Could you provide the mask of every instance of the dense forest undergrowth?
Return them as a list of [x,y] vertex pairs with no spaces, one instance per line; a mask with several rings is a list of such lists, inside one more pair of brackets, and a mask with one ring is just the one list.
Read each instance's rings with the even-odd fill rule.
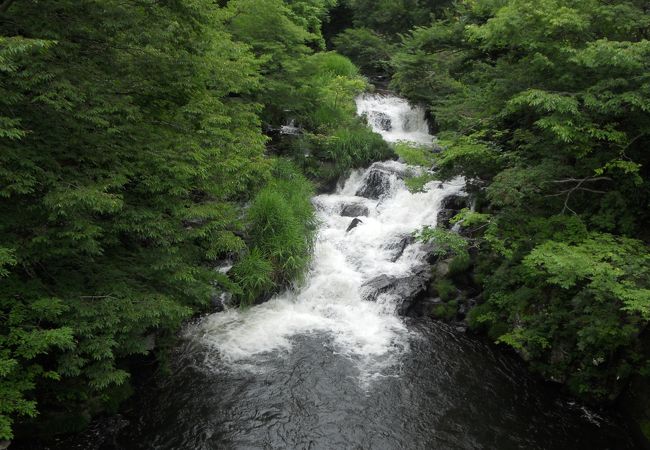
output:
[[[316,188],[329,185],[349,169],[392,156],[392,150],[355,115],[354,97],[369,86],[364,76],[389,81],[392,89],[427,108],[444,150],[435,161],[438,177],[465,176],[474,206],[456,217],[463,239],[436,232],[427,236],[448,244],[482,293],[480,304],[470,312],[469,324],[500,344],[514,348],[538,372],[589,401],[612,402],[629,386],[645,386],[650,371],[647,324],[650,317],[650,181],[650,11],[646,1],[527,0],[260,0],[72,1],[6,0],[0,3],[0,372],[0,440],[27,433],[42,436],[79,430],[96,414],[115,410],[130,393],[130,357],[156,352],[163,361],[183,320],[211,308],[211,300],[226,290],[245,306],[299,280],[308,264],[315,224],[309,199]],[[634,412],[650,435],[649,400],[633,402]],[[278,140],[269,137],[291,120],[301,127],[300,135]],[[225,260],[235,263],[227,276],[214,269]]]

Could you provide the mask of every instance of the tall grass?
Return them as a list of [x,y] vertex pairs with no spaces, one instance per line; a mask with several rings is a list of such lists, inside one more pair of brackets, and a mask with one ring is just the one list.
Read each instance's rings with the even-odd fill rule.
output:
[[238,296],[241,304],[249,304],[259,297],[277,290],[300,278],[306,270],[309,264],[315,228],[314,214],[310,199],[313,194],[313,186],[289,161],[279,159],[274,162],[272,179],[254,198],[247,212],[248,246],[251,250],[232,268],[233,279],[242,291]]

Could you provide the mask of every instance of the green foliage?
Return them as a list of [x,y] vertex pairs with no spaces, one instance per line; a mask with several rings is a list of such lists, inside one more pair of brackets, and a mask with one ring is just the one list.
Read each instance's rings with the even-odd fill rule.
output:
[[240,289],[240,303],[243,305],[249,305],[265,293],[271,291],[275,286],[273,279],[273,265],[261,252],[258,248],[253,248],[250,253],[243,257],[238,262],[231,270],[233,279]]
[[446,16],[410,30],[390,61],[395,72],[391,85],[413,100],[427,104],[435,118],[445,149],[436,162],[440,177],[465,176],[487,201],[477,212],[462,211],[454,220],[481,243],[477,278],[484,281],[487,302],[470,313],[472,326],[485,328],[494,340],[513,347],[545,376],[568,384],[575,392],[594,398],[614,398],[632,374],[641,372],[649,356],[641,343],[648,324],[649,285],[647,270],[650,182],[648,177],[650,134],[650,46],[647,33],[650,17],[643,1],[482,0],[456,3]]
[[419,146],[408,143],[400,142],[395,145],[395,152],[406,164],[425,167],[431,167],[436,159],[431,149],[425,146]]
[[426,170],[420,174],[408,177],[404,181],[408,189],[414,193],[423,192],[426,184],[437,179],[437,175],[434,175],[431,171],[427,170],[433,166],[435,159],[435,155],[429,147],[423,146],[419,146],[404,142],[400,142],[394,145],[394,152],[407,164],[424,168]]
[[458,234],[442,228],[434,228],[426,226],[416,234],[416,238],[425,242],[431,242],[435,244],[434,253],[439,256],[446,256],[450,254],[455,255],[466,255],[468,250],[468,241],[463,237]]
[[[358,149],[347,143],[331,152],[343,162],[358,164],[383,152],[371,132],[354,118],[354,96],[367,86],[349,59],[331,52],[313,53],[325,47],[319,26],[334,2],[330,0],[233,0],[226,3],[196,0],[186,2],[60,1],[23,0],[9,4],[0,24],[0,147],[0,278],[0,439],[11,439],[16,418],[28,429],[60,432],[81,427],[94,414],[113,408],[130,392],[129,358],[156,350],[162,355],[182,321],[206,307],[215,284],[234,291],[245,304],[291,282],[306,269],[314,227],[310,183],[288,163],[264,155],[267,139],[261,132],[262,121],[277,125],[294,117],[315,132],[346,139],[344,126],[351,122],[369,144]],[[224,257],[238,258],[230,279],[210,267]]]
[[406,178],[405,178],[404,182],[409,191],[413,193],[424,192],[426,184],[437,179],[436,175],[430,172],[426,172],[422,174]]
[[490,223],[491,215],[489,214],[473,211],[468,208],[463,208],[459,213],[450,220],[450,223],[454,224],[458,224],[466,228],[478,226],[482,226]]
[[468,253],[461,253],[452,259],[449,264],[449,276],[453,277],[456,275],[461,274],[467,271],[472,265],[472,261]]
[[249,304],[261,296],[286,285],[300,276],[308,266],[315,225],[313,210],[310,200],[313,193],[311,184],[288,162],[279,160],[275,164],[272,180],[254,198],[247,212],[247,227],[249,231],[249,245],[252,251],[233,266],[233,279],[238,285],[240,292],[239,296],[243,304]]
[[445,8],[453,2],[446,0],[346,0],[353,12],[353,22],[356,27],[367,27],[378,32],[395,36],[408,30],[415,26],[427,24],[432,14],[441,14]]
[[351,168],[361,167],[373,161],[386,159],[392,156],[392,150],[379,134],[375,133],[359,120],[355,119],[344,126],[340,126],[325,134],[306,134],[297,141],[290,153],[308,175],[321,180],[335,180]]
[[639,315],[642,320],[650,320],[650,289],[645,287],[650,285],[650,253],[642,242],[625,238],[617,238],[611,235],[597,233],[577,244],[569,244],[561,242],[547,241],[538,246],[524,258],[523,265],[532,272],[531,275],[545,278],[547,283],[560,288],[565,291],[580,287],[588,292],[593,299],[599,302],[620,302],[622,311]]
[[374,31],[366,28],[349,28],[336,36],[333,40],[336,51],[350,58],[365,74],[380,74],[390,71],[389,61],[394,50],[394,45],[388,42],[386,38],[380,35]]
[[502,158],[498,150],[491,145],[468,138],[461,138],[454,141],[440,141],[445,149],[436,157],[437,169],[437,174],[444,179],[448,179],[455,175],[461,173],[470,178],[482,180],[490,180],[498,171],[501,166]]
[[451,321],[456,317],[458,308],[458,301],[453,300],[446,303],[437,305],[433,308],[432,315],[436,318],[440,320],[447,321]]
[[454,299],[457,293],[457,291],[454,285],[450,280],[446,279],[440,279],[435,284],[435,288],[439,296],[443,301],[448,302]]

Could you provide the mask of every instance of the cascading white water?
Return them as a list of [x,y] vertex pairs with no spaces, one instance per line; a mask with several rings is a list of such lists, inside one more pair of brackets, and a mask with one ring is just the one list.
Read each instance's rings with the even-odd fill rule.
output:
[[357,111],[359,115],[365,116],[369,124],[376,132],[381,134],[386,141],[390,142],[407,141],[425,145],[430,145],[435,138],[430,135],[424,109],[420,106],[411,105],[404,99],[392,95],[372,94],[364,94],[356,98]]
[[[209,316],[188,330],[188,334],[217,350],[217,360],[251,368],[279,350],[290,350],[293,335],[325,331],[332,339],[337,352],[357,361],[363,374],[372,376],[407,348],[408,332],[402,320],[395,312],[398,299],[382,296],[375,302],[363,300],[362,283],[378,275],[408,275],[423,259],[422,244],[410,244],[397,260],[388,244],[410,234],[425,225],[435,225],[441,199],[463,189],[462,179],[445,185],[434,181],[424,193],[410,193],[400,178],[400,174],[415,169],[394,161],[373,164],[370,168],[352,173],[344,185],[333,194],[316,196],[313,200],[320,223],[311,268],[303,285],[296,290],[288,291],[263,304],[244,310],[232,309]],[[364,96],[358,99],[359,112],[371,116],[379,111],[389,117],[392,127],[387,136],[374,121],[369,121],[374,129],[392,140],[399,138],[420,143],[431,142],[432,138],[426,131],[423,113],[416,109],[410,109],[404,100],[389,96]],[[379,169],[384,173],[388,187],[380,199],[370,199],[354,195],[367,183],[370,172]],[[342,207],[352,204],[366,206],[369,212],[367,217],[361,217],[362,223],[350,231],[345,232],[353,217],[341,217]]]

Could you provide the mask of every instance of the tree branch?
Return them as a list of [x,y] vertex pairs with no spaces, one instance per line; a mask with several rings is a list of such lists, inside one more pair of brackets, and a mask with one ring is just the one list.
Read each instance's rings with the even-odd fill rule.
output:
[[557,193],[547,195],[544,197],[556,197],[565,195],[563,208],[561,214],[564,214],[567,210],[571,212],[575,215],[578,215],[574,210],[569,207],[569,201],[572,194],[576,191],[583,191],[601,194],[605,194],[608,192],[581,186],[585,183],[600,181],[612,181],[612,179],[608,177],[587,177],[583,179],[569,178],[558,180],[551,180],[543,182],[545,183],[554,183],[558,184],[571,183],[577,183],[576,185],[568,189],[563,190]]

